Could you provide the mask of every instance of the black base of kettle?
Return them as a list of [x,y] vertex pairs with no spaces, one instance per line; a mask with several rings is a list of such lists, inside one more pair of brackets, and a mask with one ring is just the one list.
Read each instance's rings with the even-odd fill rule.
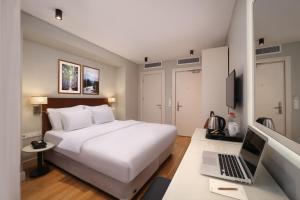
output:
[[225,131],[220,129],[215,129],[217,130],[211,129],[207,129],[207,133],[214,135],[225,135]]
[[235,142],[242,142],[243,140],[243,136],[242,134],[238,134],[235,136],[234,137],[230,136],[227,130],[215,130],[207,129],[206,136],[207,139],[219,140]]

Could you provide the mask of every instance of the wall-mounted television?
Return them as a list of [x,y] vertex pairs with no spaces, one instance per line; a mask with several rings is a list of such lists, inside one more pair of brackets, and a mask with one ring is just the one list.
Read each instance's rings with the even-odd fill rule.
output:
[[226,105],[229,107],[234,109],[236,105],[236,73],[234,69],[228,76],[226,79]]

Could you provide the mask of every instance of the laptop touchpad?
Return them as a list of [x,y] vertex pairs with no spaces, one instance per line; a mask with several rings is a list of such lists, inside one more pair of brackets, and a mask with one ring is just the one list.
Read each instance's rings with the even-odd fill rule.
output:
[[208,165],[218,166],[217,165],[217,161],[216,156],[211,156],[205,155],[207,156],[203,156],[203,164]]

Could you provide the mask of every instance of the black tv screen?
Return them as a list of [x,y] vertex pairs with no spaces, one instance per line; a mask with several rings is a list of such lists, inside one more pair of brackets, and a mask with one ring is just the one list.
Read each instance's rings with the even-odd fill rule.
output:
[[235,108],[236,101],[235,94],[235,84],[236,74],[234,69],[228,76],[226,80],[226,105],[231,108]]

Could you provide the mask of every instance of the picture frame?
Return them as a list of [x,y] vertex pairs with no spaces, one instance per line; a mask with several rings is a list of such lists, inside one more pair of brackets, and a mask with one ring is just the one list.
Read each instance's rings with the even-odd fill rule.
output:
[[82,69],[82,75],[83,73],[82,80],[82,94],[91,95],[99,95],[99,91],[100,75],[100,69],[87,66],[83,66]]
[[63,60],[58,60],[58,93],[63,94],[81,94],[81,66],[82,65]]

